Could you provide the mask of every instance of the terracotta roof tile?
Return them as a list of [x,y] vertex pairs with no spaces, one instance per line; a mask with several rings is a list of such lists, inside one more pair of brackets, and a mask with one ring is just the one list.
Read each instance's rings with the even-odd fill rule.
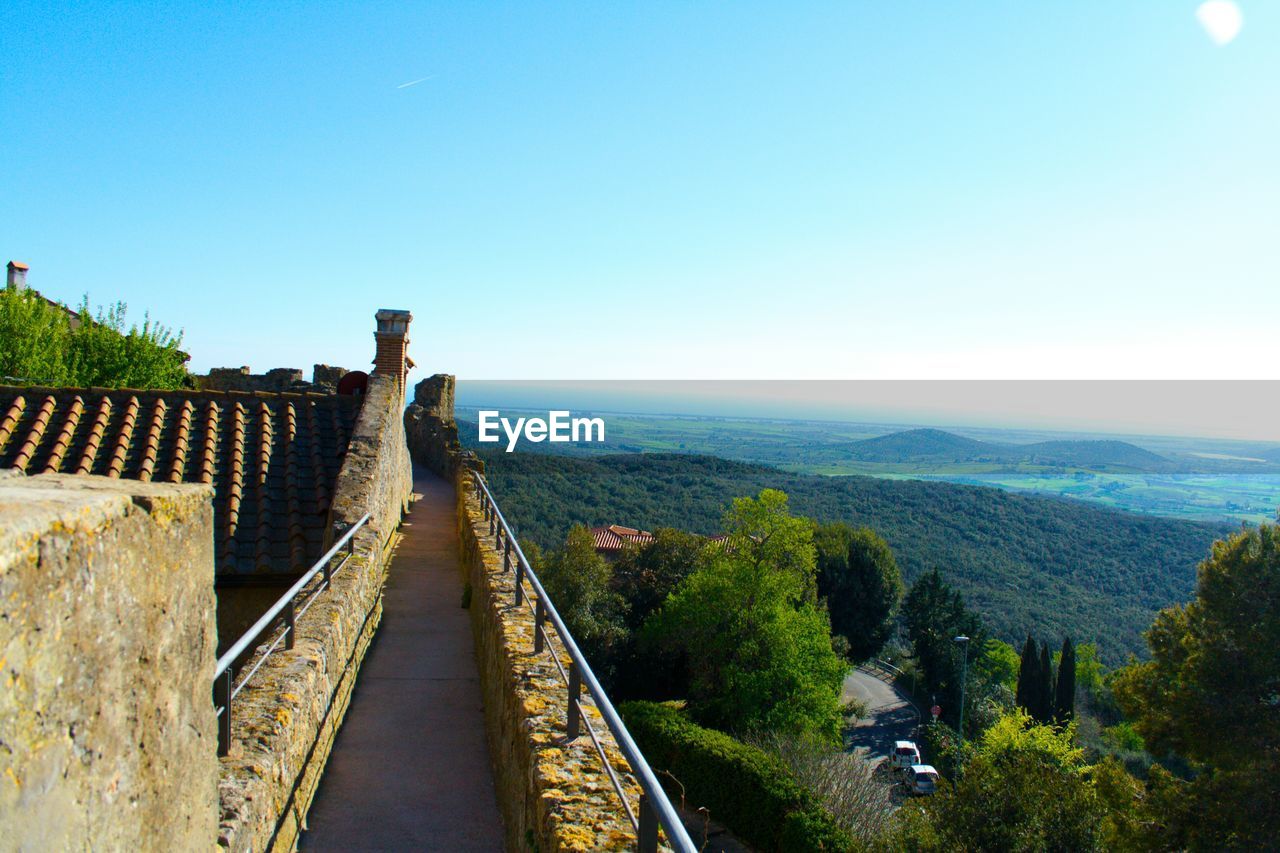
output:
[[610,525],[605,527],[596,527],[591,530],[595,543],[595,547],[598,552],[617,552],[629,547],[644,545],[654,540],[654,536],[651,532],[615,525]]
[[297,393],[60,389],[0,386],[0,468],[18,467],[29,473],[95,474],[129,479],[208,483],[214,486],[214,537],[216,565],[220,576],[297,572],[309,566],[321,554],[333,490],[359,408],[361,397]]

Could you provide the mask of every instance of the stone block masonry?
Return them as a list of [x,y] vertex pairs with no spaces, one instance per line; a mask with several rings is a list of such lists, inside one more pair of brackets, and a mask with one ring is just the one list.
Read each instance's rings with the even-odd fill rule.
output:
[[333,531],[341,531],[368,512],[372,521],[357,535],[354,564],[335,576],[331,589],[319,596],[298,623],[294,650],[272,655],[233,703],[231,753],[221,760],[219,845],[233,851],[294,850],[338,729],[345,714],[362,661],[381,619],[388,546],[412,493],[412,473],[402,420],[403,395],[399,378],[373,374],[335,488],[332,505]]
[[61,474],[28,477],[12,474],[0,478],[0,727],[0,848],[32,850],[209,850],[217,825],[216,721],[209,694],[214,668],[215,623],[212,489],[203,485],[162,484]]
[[[566,672],[570,662],[549,621],[546,626],[552,638],[543,654],[533,652],[534,618],[526,603],[520,606],[514,604],[515,572],[505,571],[465,469],[457,480],[459,534],[465,578],[472,591],[470,607],[478,668],[484,700],[486,729],[499,803],[503,811],[508,850],[573,851],[634,850],[636,842],[634,831],[586,729],[575,740],[567,741],[566,726],[569,692],[550,656],[557,653]],[[637,810],[641,791],[589,693],[582,693],[583,715],[597,733],[615,772],[623,779],[632,808]]]
[[414,399],[406,411],[404,419],[407,441],[415,459],[439,476],[451,481],[455,476],[460,457],[458,434],[454,414],[454,397],[455,377],[445,374],[437,374],[419,382],[415,389]]

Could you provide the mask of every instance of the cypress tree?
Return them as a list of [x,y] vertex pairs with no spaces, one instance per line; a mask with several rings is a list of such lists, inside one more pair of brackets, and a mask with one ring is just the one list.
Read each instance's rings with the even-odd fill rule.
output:
[[1055,694],[1055,721],[1065,725],[1074,717],[1075,683],[1075,658],[1074,647],[1071,640],[1068,636],[1063,643],[1057,678]]
[[1033,713],[1034,696],[1038,663],[1034,640],[1028,635],[1022,651],[1015,699],[1017,706],[1029,713]]
[[1047,644],[1042,642],[1040,646],[1040,661],[1038,669],[1038,680],[1037,701],[1038,709],[1033,715],[1042,722],[1048,722],[1052,720],[1054,711],[1053,675],[1051,656]]

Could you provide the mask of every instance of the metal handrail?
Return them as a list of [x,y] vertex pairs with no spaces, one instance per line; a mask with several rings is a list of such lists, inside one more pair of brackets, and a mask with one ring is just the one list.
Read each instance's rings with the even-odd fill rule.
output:
[[[524,601],[523,582],[527,580],[536,595],[535,618],[535,653],[542,652],[549,637],[544,628],[546,620],[550,620],[562,645],[570,658],[569,670],[566,674],[556,654],[551,655],[569,689],[567,733],[571,740],[579,735],[579,724],[584,723],[638,838],[638,849],[643,853],[651,853],[657,849],[659,823],[665,832],[669,843],[680,853],[693,853],[696,849],[677,813],[647,762],[636,745],[533,570],[483,478],[478,472],[472,471],[476,494],[498,549],[502,551],[504,571],[510,571],[513,552],[516,560],[516,579],[515,602],[519,607]],[[642,788],[640,815],[635,815],[594,729],[586,719],[579,700],[583,682]]]
[[[354,555],[354,536],[372,517],[367,512],[345,532],[320,559],[290,587],[217,661],[213,687],[216,714],[219,719],[218,740],[218,756],[227,756],[231,737],[231,703],[283,640],[287,651],[294,647],[296,620],[305,614],[318,595],[330,586],[333,576],[346,567]],[[260,656],[253,667],[233,686],[232,664],[265,633],[274,627],[279,618],[284,628]],[[299,609],[293,601],[321,571],[324,579],[308,596]],[[333,568],[332,561],[344,547],[348,550],[338,565]]]

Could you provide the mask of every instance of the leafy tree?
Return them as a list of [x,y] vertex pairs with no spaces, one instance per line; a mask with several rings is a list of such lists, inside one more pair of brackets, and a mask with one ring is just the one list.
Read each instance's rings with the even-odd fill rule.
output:
[[69,334],[67,355],[72,378],[77,386],[148,388],[180,388],[188,378],[185,364],[186,356],[180,351],[181,334],[175,335],[167,328],[154,322],[145,314],[142,325],[127,326],[127,306],[121,301],[104,310],[100,308],[96,318],[91,317],[87,296],[80,309],[80,322]]
[[958,718],[962,669],[961,651],[953,639],[962,634],[969,637],[971,647],[982,647],[986,639],[986,631],[979,617],[967,609],[960,594],[946,585],[936,567],[916,580],[904,601],[903,615],[914,656],[922,674],[924,687],[942,705],[944,718],[953,722]]
[[812,524],[790,514],[785,493],[765,489],[757,499],[737,498],[724,521],[729,538],[725,547],[708,550],[705,564],[684,581],[645,628],[645,643],[683,653],[689,665],[689,711],[702,724],[726,730],[758,730],[835,737],[838,732],[838,695],[846,667],[832,650],[829,620],[812,599],[815,557]]
[[1055,719],[1059,722],[1064,723],[1070,721],[1075,715],[1075,681],[1076,665],[1074,647],[1069,637],[1064,640],[1057,672],[1057,680],[1054,693]]
[[181,387],[188,382],[184,353],[180,351],[181,337],[145,316],[142,326],[128,326],[126,304],[118,303],[92,316],[86,296],[75,323],[66,310],[58,308],[33,291],[7,288],[0,292],[0,376],[36,384],[70,387],[96,386],[164,389]]
[[615,587],[626,603],[626,623],[631,630],[639,629],[650,615],[660,607],[672,591],[699,566],[705,541],[699,536],[671,528],[661,528],[654,532],[654,540],[640,547],[626,550],[613,565]]
[[972,731],[981,732],[1016,707],[1014,691],[1017,680],[1019,665],[1019,655],[1013,647],[999,639],[991,638],[972,652],[969,664],[969,680],[966,690],[966,725]]
[[653,699],[673,699],[685,697],[688,692],[688,670],[686,657],[677,649],[660,647],[652,644],[642,647],[643,626],[658,610],[672,592],[702,564],[702,553],[706,543],[702,537],[669,528],[655,530],[653,541],[636,548],[627,549],[613,565],[614,585],[622,600],[623,633],[612,649],[615,662],[609,667],[608,690],[617,697]]
[[535,570],[549,596],[581,649],[591,662],[593,670],[598,666],[607,672],[611,669],[611,650],[622,634],[621,614],[622,600],[611,586],[613,569],[596,551],[592,534],[584,525],[576,525],[571,528],[562,548],[551,551],[541,556]]
[[1075,655],[1076,661],[1075,674],[1076,684],[1087,693],[1097,693],[1103,690],[1105,669],[1099,658],[1097,645],[1093,643],[1082,644],[1075,648]]
[[981,648],[980,652],[971,663],[971,668],[976,677],[991,684],[1004,686],[1011,690],[1015,688],[1018,680],[1020,663],[1017,651],[1009,644],[997,638],[989,638]]
[[818,594],[826,600],[833,632],[847,638],[850,660],[861,662],[874,656],[891,636],[894,628],[894,617],[903,593],[901,574],[889,545],[870,528],[853,529],[843,524],[821,526],[814,536],[818,551]]
[[[1189,760],[1198,772],[1191,783],[1161,780],[1191,802],[1198,818],[1186,828],[1186,845],[1195,848],[1260,848],[1273,844],[1280,831],[1280,733],[1280,527],[1265,524],[1215,543],[1210,557],[1199,565],[1196,598],[1187,605],[1163,609],[1146,635],[1152,660],[1128,666],[1117,674],[1112,684],[1117,699],[1152,752],[1171,751]],[[1172,814],[1170,824],[1184,825]]]
[[37,384],[57,386],[65,384],[68,372],[65,355],[65,341],[69,331],[66,313],[34,292],[6,287],[0,290],[0,378],[28,381]]
[[953,785],[944,783],[939,793],[917,804],[908,805],[899,811],[897,828],[888,846],[908,850],[1021,850],[1076,851],[1101,849],[1102,838],[1101,823],[1107,811],[1088,775],[1083,751],[1073,744],[1074,728],[1039,724],[1021,710],[1002,717],[978,739],[960,780]]

